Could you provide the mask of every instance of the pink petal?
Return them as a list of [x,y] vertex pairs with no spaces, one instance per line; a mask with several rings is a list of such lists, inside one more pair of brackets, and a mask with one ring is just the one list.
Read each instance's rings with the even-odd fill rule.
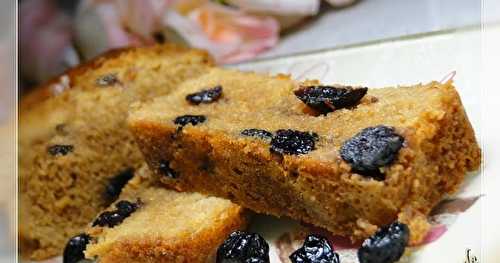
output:
[[[444,200],[439,203],[431,212],[431,216],[434,215],[442,214],[447,213],[460,213],[465,211],[471,207],[481,196],[472,196],[474,197],[462,198],[456,198]],[[452,79],[455,74],[455,70],[449,74],[446,78]]]
[[120,15],[121,21],[124,27],[126,27],[135,34],[142,36],[144,38],[151,38],[152,33],[159,29],[159,21],[161,17],[166,10],[167,6],[165,1],[145,0],[123,0],[121,1],[115,1],[115,5]]
[[132,41],[128,33],[124,29],[121,24],[120,18],[118,12],[114,6],[109,3],[104,3],[106,4],[101,4],[95,7],[96,12],[98,13],[103,23],[105,31],[108,41],[108,45],[107,49],[114,48],[122,47],[130,45]]
[[[192,21],[191,23],[185,22],[179,22],[184,19],[180,17],[173,19],[167,16],[167,20],[178,32],[182,34],[187,23],[191,29],[195,28],[197,37],[189,35],[186,40],[192,45],[201,48],[207,49],[215,58],[220,63],[234,63],[249,59],[276,45],[279,37],[279,24],[273,17],[257,16],[252,16],[230,8],[218,6],[210,3],[206,3],[190,12],[187,18]],[[203,39],[203,41],[193,41],[194,38]],[[171,22],[176,19],[176,23]]]
[[435,225],[437,226],[433,226],[426,236],[419,245],[423,245],[428,244],[435,241],[441,237],[447,230],[447,227],[444,225]]
[[53,75],[62,72],[68,65],[65,64],[65,55],[62,51],[71,48],[71,21],[65,14],[57,10],[51,1],[42,1],[34,0],[22,2],[20,9],[22,19],[20,21],[20,62],[22,74],[33,81],[42,81],[48,79]]

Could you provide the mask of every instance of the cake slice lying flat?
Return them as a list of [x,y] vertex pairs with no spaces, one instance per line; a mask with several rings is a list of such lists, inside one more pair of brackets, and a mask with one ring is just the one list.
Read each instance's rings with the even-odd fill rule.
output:
[[184,83],[175,92],[149,103],[135,104],[129,118],[129,125],[149,165],[156,173],[164,175],[162,180],[166,185],[185,191],[196,191],[226,198],[253,210],[278,216],[287,216],[328,229],[334,233],[360,239],[372,234],[379,227],[397,219],[409,225],[411,232],[410,243],[418,243],[424,236],[428,228],[426,216],[435,204],[447,194],[455,192],[462,182],[466,172],[477,169],[480,163],[480,150],[458,94],[451,82],[443,84],[436,82],[408,87],[373,89],[332,86],[321,86],[315,81],[299,84],[284,76],[273,77],[227,70],[213,69],[208,73]]
[[125,187],[117,202],[105,210],[113,212],[120,203],[129,202],[135,207],[133,212],[126,217],[114,222],[111,228],[109,225],[110,221],[101,213],[95,220],[93,226],[87,232],[91,240],[85,251],[86,259],[98,259],[100,263],[113,262],[132,262],[136,263],[145,262],[178,262],[201,263],[213,261],[216,249],[232,231],[244,229],[246,222],[246,217],[243,209],[227,200],[215,197],[209,197],[196,193],[181,193],[158,186],[152,178],[148,168],[145,166],[140,168],[136,175]]

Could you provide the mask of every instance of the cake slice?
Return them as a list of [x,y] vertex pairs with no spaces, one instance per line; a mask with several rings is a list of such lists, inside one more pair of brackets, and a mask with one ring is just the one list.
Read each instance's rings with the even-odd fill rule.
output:
[[[196,193],[181,193],[161,187],[150,173],[145,165],[136,172],[136,176],[127,184],[117,201],[98,216],[86,233],[90,237],[90,241],[86,248],[85,255],[87,259],[97,259],[100,263],[129,262],[133,263],[150,262],[182,262],[197,263],[214,262],[215,251],[231,232],[243,229],[246,224],[246,214],[242,208],[227,200],[215,197],[209,197]],[[117,207],[127,206],[123,204],[130,204],[135,207],[129,215],[117,221],[112,221],[112,228],[106,213],[117,211]],[[68,257],[73,254],[68,248],[64,255],[70,262],[77,262],[72,258]]]
[[288,216],[329,230],[337,235],[346,235],[358,240],[373,234],[377,228],[397,220],[407,224],[411,231],[410,241],[414,244],[423,239],[429,227],[426,217],[434,205],[446,195],[453,193],[459,188],[467,171],[478,169],[480,162],[480,150],[458,94],[451,82],[443,83],[434,82],[407,87],[368,89],[360,87],[322,86],[316,81],[297,83],[286,76],[269,76],[213,68],[209,73],[183,83],[175,92],[148,103],[135,104],[128,119],[129,125],[150,167],[158,174],[163,174],[162,183],[183,191],[194,191],[226,198],[252,210],[277,216]]
[[69,71],[24,97],[20,102],[19,127],[19,231],[20,248],[23,257],[39,260],[60,254],[67,238],[81,232],[88,222],[101,210],[115,200],[124,184],[133,176],[134,172],[143,162],[142,156],[126,126],[126,118],[130,103],[139,100],[147,100],[172,91],[184,80],[204,74],[212,66],[212,60],[205,52],[171,45],[163,45],[141,48],[132,48],[109,52],[84,65]]

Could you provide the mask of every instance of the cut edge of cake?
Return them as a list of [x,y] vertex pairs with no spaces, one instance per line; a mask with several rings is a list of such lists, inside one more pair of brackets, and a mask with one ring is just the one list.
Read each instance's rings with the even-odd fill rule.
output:
[[[91,242],[87,246],[85,253],[87,259],[98,259],[101,263],[122,262],[197,262],[201,263],[213,260],[217,248],[227,237],[231,232],[245,228],[249,214],[241,207],[221,198],[210,197],[195,193],[181,193],[161,187],[157,182],[157,177],[151,174],[149,168],[145,165],[138,170],[137,174],[125,187],[118,201],[103,211],[111,211],[115,209],[115,204],[124,200],[135,202],[139,199],[139,208],[121,223],[112,228],[99,226],[89,227],[86,232],[91,238]],[[191,216],[185,213],[202,206],[205,210]],[[179,226],[174,223],[184,222],[185,226]],[[173,233],[164,233],[171,230]]]

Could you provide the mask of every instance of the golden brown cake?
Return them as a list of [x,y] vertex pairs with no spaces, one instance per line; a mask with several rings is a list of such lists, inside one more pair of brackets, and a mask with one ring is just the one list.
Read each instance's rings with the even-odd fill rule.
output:
[[184,80],[201,75],[213,64],[211,58],[203,51],[187,49],[172,45],[163,45],[144,48],[133,48],[110,52],[84,65],[70,71],[36,90],[21,101],[19,125],[19,236],[22,255],[31,259],[43,259],[62,253],[62,248],[69,237],[79,233],[98,212],[114,201],[123,186],[143,161],[141,154],[126,127],[125,121],[130,103],[139,100],[145,100],[168,93]]
[[196,193],[182,193],[166,189],[160,186],[149,173],[149,168],[145,165],[137,171],[135,177],[128,183],[117,201],[104,211],[114,211],[117,203],[127,201],[134,203],[139,203],[137,210],[131,214],[119,224],[113,227],[96,225],[87,230],[87,234],[92,238],[85,253],[87,259],[97,259],[102,263],[128,262],[133,263],[150,262],[161,263],[172,263],[176,262],[197,263],[214,262],[214,256],[217,248],[231,232],[243,229],[246,224],[246,215],[242,208],[227,200],[215,197],[209,197]]
[[[313,81],[300,84],[285,76],[271,77],[257,74],[218,69],[212,69],[209,73],[183,83],[175,92],[150,102],[134,104],[129,117],[129,125],[150,167],[158,174],[163,174],[162,183],[183,191],[194,191],[226,198],[255,211],[278,216],[287,216],[327,229],[336,234],[349,236],[358,240],[373,234],[377,228],[398,219],[409,226],[411,234],[410,240],[414,245],[423,238],[429,227],[426,217],[432,207],[446,195],[453,193],[459,188],[467,171],[478,169],[480,162],[480,150],[458,94],[450,81],[443,84],[436,82],[406,87],[372,89],[337,86],[322,86]],[[321,96],[334,96],[327,101]]]

